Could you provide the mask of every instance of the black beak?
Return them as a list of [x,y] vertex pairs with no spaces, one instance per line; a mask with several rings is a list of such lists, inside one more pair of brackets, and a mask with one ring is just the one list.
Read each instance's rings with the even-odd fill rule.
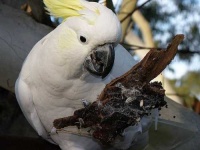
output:
[[112,44],[107,44],[100,46],[93,50],[91,52],[86,58],[84,64],[84,66],[87,70],[89,72],[92,74],[99,76],[102,76],[100,77],[105,78],[110,72],[112,68],[114,63],[115,53],[114,48]]

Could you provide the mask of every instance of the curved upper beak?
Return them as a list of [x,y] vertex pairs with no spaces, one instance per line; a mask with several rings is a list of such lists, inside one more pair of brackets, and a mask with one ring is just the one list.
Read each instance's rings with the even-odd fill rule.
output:
[[112,44],[104,44],[106,45],[99,46],[90,52],[89,54],[86,58],[84,64],[84,66],[87,70],[89,72],[92,74],[99,76],[102,76],[100,77],[105,78],[110,72],[112,68],[114,63],[115,53],[114,48]]

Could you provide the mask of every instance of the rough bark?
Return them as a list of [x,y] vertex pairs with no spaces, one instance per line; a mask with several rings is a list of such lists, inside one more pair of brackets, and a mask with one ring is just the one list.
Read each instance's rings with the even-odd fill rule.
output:
[[22,64],[29,52],[36,43],[38,41],[52,30],[51,28],[44,25],[40,24],[35,21],[29,16],[25,14],[26,13],[18,9],[14,9],[6,5],[2,4],[0,4],[0,21],[1,19],[0,28],[0,82],[0,86],[10,91],[14,92],[14,85],[17,78],[21,69]]

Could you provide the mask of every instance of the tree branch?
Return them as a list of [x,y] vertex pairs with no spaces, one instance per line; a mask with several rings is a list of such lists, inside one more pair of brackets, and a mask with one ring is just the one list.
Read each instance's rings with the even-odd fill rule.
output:
[[[142,4],[131,11],[132,12],[127,13],[127,15],[119,21],[122,23],[128,18],[137,10],[141,9],[144,5],[151,1],[152,0],[148,0]],[[123,11],[122,13],[124,13]]]
[[[125,16],[126,18],[127,14],[131,13],[132,11],[132,9],[133,11],[136,5],[137,1],[138,0],[123,0],[121,8],[119,12],[118,11],[118,16],[119,20],[122,20]],[[122,22],[121,21],[122,30],[122,34],[121,41],[124,41],[125,36],[127,32],[127,30],[129,26],[131,19],[131,18],[132,17],[128,16],[127,19]]]
[[11,8],[11,7],[2,4],[0,7],[1,12],[0,13],[0,21],[1,19],[0,28],[0,65],[1,63],[0,72],[0,86],[10,91],[14,92],[14,85],[17,78],[21,69],[22,64],[29,52],[36,43],[44,36],[49,33],[52,29],[53,28],[48,27],[37,22],[20,10]]
[[138,9],[137,11],[134,11],[136,12],[132,14],[132,18],[134,22],[135,21],[136,24],[139,28],[142,33],[143,40],[146,46],[150,47],[154,47],[154,45],[155,47],[153,38],[151,28],[149,23],[146,19],[141,13]]

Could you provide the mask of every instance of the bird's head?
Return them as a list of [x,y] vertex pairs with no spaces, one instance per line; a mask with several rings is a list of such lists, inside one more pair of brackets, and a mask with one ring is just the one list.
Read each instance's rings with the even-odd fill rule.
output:
[[109,9],[102,5],[97,3],[80,0],[44,0],[47,9],[52,16],[56,17],[60,17],[64,19],[63,23],[57,27],[57,34],[55,37],[57,40],[57,48],[59,52],[66,60],[72,67],[77,67],[77,71],[81,67],[88,71],[90,73],[97,76],[101,76],[103,78],[108,75],[111,70],[114,63],[115,53],[114,47],[118,44],[121,34],[121,28],[120,23],[118,19],[114,13]]

